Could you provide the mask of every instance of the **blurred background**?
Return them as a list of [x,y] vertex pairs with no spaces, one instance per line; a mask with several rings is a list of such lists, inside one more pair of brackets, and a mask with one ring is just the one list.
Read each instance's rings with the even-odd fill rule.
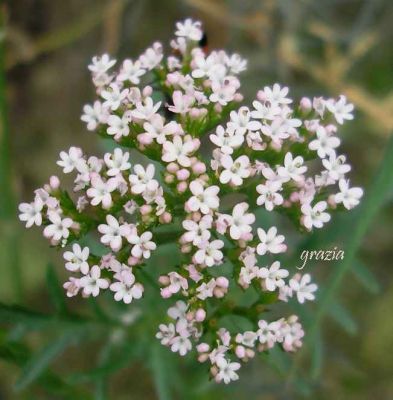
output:
[[[393,256],[393,145],[390,139],[393,129],[393,3],[389,0],[186,0],[182,1],[134,0],[14,0],[1,2],[0,161],[0,399],[254,399],[393,399],[393,321],[391,317],[393,306],[392,264]],[[124,308],[92,301],[65,300],[59,283],[64,278],[61,254],[49,248],[37,229],[26,231],[16,218],[17,203],[31,200],[33,190],[43,184],[51,174],[60,172],[55,165],[59,152],[73,145],[80,146],[88,153],[102,153],[105,144],[86,130],[80,118],[83,105],[95,97],[86,67],[92,56],[107,52],[116,58],[137,57],[143,49],[158,39],[166,45],[173,34],[174,22],[187,17],[203,20],[211,49],[223,48],[249,59],[249,68],[242,76],[242,86],[246,101],[252,100],[258,88],[277,82],[290,86],[293,97],[320,95],[336,97],[343,92],[356,107],[356,118],[341,130],[344,152],[354,167],[351,176],[352,184],[365,187],[366,197],[361,208],[344,216],[336,215],[326,231],[314,234],[292,251],[293,265],[298,261],[300,251],[338,247],[346,252],[345,261],[338,263],[312,263],[307,266],[321,288],[319,300],[300,315],[311,337],[299,354],[289,356],[279,352],[259,357],[241,369],[241,380],[227,388],[207,381],[206,367],[195,364],[192,356],[181,360],[157,344],[153,336],[164,311],[156,296],[148,295],[141,306]],[[151,268],[172,263],[170,245],[151,259]]]

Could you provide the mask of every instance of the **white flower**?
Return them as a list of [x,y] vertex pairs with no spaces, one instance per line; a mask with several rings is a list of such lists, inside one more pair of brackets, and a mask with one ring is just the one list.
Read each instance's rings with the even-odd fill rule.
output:
[[163,57],[162,50],[162,46],[159,42],[155,42],[152,47],[149,48],[139,57],[142,67],[150,71],[151,70],[155,68],[161,61]]
[[201,248],[196,252],[194,256],[195,260],[198,264],[204,264],[209,267],[220,263],[223,257],[223,253],[219,249],[225,246],[223,240],[214,240],[210,242],[201,243]]
[[131,191],[136,194],[140,194],[146,191],[153,191],[157,189],[158,183],[154,180],[155,168],[153,164],[149,164],[145,169],[142,165],[138,164],[134,166],[134,174],[129,175],[129,179],[131,186]]
[[180,354],[179,355],[183,356],[189,352],[192,348],[192,344],[188,337],[182,336],[175,336],[175,337],[171,339],[171,351],[173,352],[177,352]]
[[98,56],[93,57],[92,62],[88,67],[89,70],[95,74],[99,75],[102,74],[106,73],[116,62],[116,60],[110,58],[108,54],[104,54],[100,57],[96,57]]
[[180,319],[184,319],[186,315],[187,308],[188,308],[187,304],[183,301],[180,300],[175,303],[175,306],[169,308],[167,312],[168,316],[173,319],[175,320]]
[[239,157],[234,161],[230,155],[223,155],[221,159],[221,164],[224,169],[223,170],[220,175],[220,182],[224,184],[230,183],[235,186],[239,186],[243,184],[243,179],[250,176],[250,162],[248,157],[244,155]]
[[74,243],[72,247],[72,251],[67,251],[62,255],[66,261],[65,268],[70,271],[74,272],[75,271],[81,271],[82,274],[86,275],[89,271],[88,259],[89,255],[89,248],[87,247],[81,248],[79,244]]
[[319,126],[316,132],[317,138],[311,141],[308,146],[310,150],[318,151],[316,152],[320,158],[324,158],[328,155],[332,154],[335,148],[337,148],[340,144],[340,139],[334,136],[329,135],[328,131],[323,127]]
[[189,188],[193,195],[187,202],[188,208],[192,211],[196,211],[200,210],[204,214],[209,214],[210,210],[216,210],[219,206],[219,198],[217,195],[219,191],[219,186],[212,186],[204,188],[201,182],[197,180],[191,182]]
[[117,181],[114,177],[105,182],[102,179],[99,175],[94,175],[91,180],[91,185],[92,187],[87,190],[87,196],[91,198],[91,205],[96,206],[101,203],[104,209],[109,209],[112,204],[112,200],[111,193],[116,189],[117,185]]
[[244,141],[244,135],[238,134],[236,130],[232,133],[226,131],[221,125],[216,128],[216,133],[209,136],[210,140],[217,146],[220,147],[221,152],[225,154],[232,154],[233,150],[241,146]]
[[241,367],[240,363],[236,362],[231,362],[224,358],[224,357],[220,357],[216,359],[216,364],[219,369],[219,371],[217,375],[216,376],[216,380],[219,382],[224,381],[225,384],[229,384],[231,381],[235,381],[239,379],[239,378],[238,374],[234,371],[237,371]]
[[122,136],[128,136],[130,131],[129,124],[129,120],[128,116],[125,114],[121,117],[120,117],[116,115],[111,115],[109,116],[107,121],[108,125],[107,132],[109,135],[113,135],[115,140],[119,140]]
[[328,172],[328,176],[333,180],[336,181],[344,177],[345,174],[350,171],[351,168],[349,164],[345,164],[346,158],[344,155],[337,156],[335,152],[331,152],[328,159],[326,158],[322,160],[322,163]]
[[138,299],[142,297],[144,288],[140,283],[135,283],[135,277],[131,270],[127,266],[123,264],[123,270],[118,274],[116,274],[116,279],[118,279],[118,282],[113,283],[109,286],[111,291],[115,292],[114,298],[117,302],[122,300],[125,304],[131,303],[133,299]]
[[173,105],[168,106],[168,110],[174,113],[185,114],[189,112],[192,106],[195,101],[194,97],[190,96],[191,95],[183,94],[181,91],[177,90],[173,93],[172,97]]
[[282,235],[277,235],[277,229],[274,225],[266,233],[262,228],[258,228],[257,232],[260,240],[256,250],[259,255],[264,255],[268,253],[276,254],[286,252],[287,246],[283,243],[286,238]]
[[255,221],[255,215],[251,213],[246,213],[249,208],[249,206],[245,201],[236,205],[233,209],[232,216],[229,221],[230,229],[230,235],[232,239],[237,240],[241,239],[244,235],[249,233],[253,230],[251,226]]
[[46,238],[50,238],[57,242],[64,238],[68,238],[69,234],[69,229],[73,223],[72,219],[68,218],[63,219],[59,213],[55,212],[49,212],[48,217],[51,224],[46,226],[43,233]]
[[120,225],[118,221],[115,217],[111,215],[107,215],[106,220],[107,224],[100,224],[98,227],[98,231],[103,235],[100,240],[104,244],[110,246],[112,250],[117,252],[121,249],[122,245],[122,238],[130,235],[131,230],[129,225],[125,224]]
[[170,121],[170,122],[164,125],[164,120],[159,114],[155,114],[150,120],[151,121],[143,123],[143,127],[146,131],[146,134],[151,138],[156,140],[158,144],[163,144],[167,140],[167,136],[178,134],[182,134],[183,132],[181,125],[174,121]]
[[156,113],[160,107],[161,106],[161,102],[157,102],[156,104],[153,103],[153,99],[150,97],[146,97],[148,98],[145,98],[144,102],[138,102],[136,105],[136,109],[132,111],[131,115],[135,118],[143,120],[150,120]]
[[168,273],[168,275],[170,282],[169,286],[167,288],[173,295],[181,290],[187,290],[188,288],[188,281],[182,276],[176,272],[173,271]]
[[280,261],[276,261],[269,267],[264,267],[260,269],[258,274],[259,278],[264,279],[264,285],[268,291],[273,291],[277,288],[279,288],[285,285],[285,281],[282,279],[287,277],[290,273],[285,269],[280,269]]
[[163,151],[162,160],[169,163],[174,161],[178,162],[181,166],[186,167],[190,167],[191,163],[189,156],[195,149],[194,143],[192,139],[185,140],[184,143],[181,136],[177,135],[173,137],[173,141],[168,141],[164,142],[163,147]]
[[229,68],[231,73],[235,74],[239,74],[247,69],[247,60],[242,58],[237,54],[236,53],[229,56],[231,57],[226,57],[226,64]]
[[175,337],[175,327],[173,323],[167,324],[169,325],[161,324],[159,326],[159,331],[156,335],[156,338],[160,340],[162,345],[168,346],[173,338]]
[[102,107],[109,108],[113,111],[117,110],[120,106],[123,101],[127,98],[129,91],[128,89],[124,89],[120,91],[119,85],[115,84],[111,84],[110,86],[110,90],[102,90],[101,95],[105,100]]
[[261,195],[257,199],[257,205],[262,205],[264,204],[267,211],[273,211],[274,207],[283,203],[283,199],[282,195],[278,192],[282,189],[280,181],[273,181],[267,180],[265,184],[261,184],[256,187],[257,192]]
[[300,274],[296,274],[289,282],[290,288],[296,293],[298,301],[302,304],[307,300],[314,300],[315,298],[314,292],[318,289],[317,284],[311,283],[311,277],[308,273],[302,276]]
[[73,277],[69,277],[69,280],[63,284],[63,288],[67,291],[66,292],[67,297],[72,297],[76,296],[79,292],[80,288],[80,279],[78,278]]
[[254,109],[251,113],[252,118],[258,119],[261,120],[272,120],[279,115],[280,111],[280,107],[279,107],[275,104],[265,104],[267,103],[262,104],[262,103],[256,100],[252,102]]
[[184,37],[191,40],[195,41],[199,41],[202,37],[201,23],[198,21],[193,21],[192,19],[188,18],[182,22],[177,22],[176,25],[177,31],[176,29],[175,35],[179,37]]
[[335,203],[342,203],[346,209],[350,210],[359,204],[360,199],[363,195],[363,190],[358,187],[349,188],[349,181],[344,179],[340,179],[339,184],[340,192],[335,195]]
[[209,240],[211,235],[209,230],[212,226],[213,218],[209,215],[205,215],[197,222],[187,219],[182,222],[183,228],[188,231],[182,236],[186,242],[192,242],[196,246],[200,246],[200,244]]
[[84,113],[81,117],[82,121],[86,122],[87,126],[87,129],[91,131],[96,129],[100,123],[104,123],[106,121],[108,114],[107,110],[105,109],[100,101],[95,101],[93,106],[86,104],[83,108]]
[[284,105],[292,103],[292,100],[286,97],[287,96],[289,91],[288,87],[285,87],[281,88],[279,84],[275,83],[272,88],[267,86],[264,87],[264,90],[259,93],[258,92],[258,97],[263,99],[265,101],[269,102],[274,105],[276,104],[280,104]]
[[303,214],[303,223],[305,227],[310,231],[313,227],[320,228],[331,219],[330,215],[324,211],[327,209],[327,204],[325,201],[321,201],[312,206],[308,203],[302,205],[301,210]]
[[236,90],[235,88],[229,85],[222,85],[218,82],[213,81],[212,85],[212,89],[213,91],[211,95],[210,93],[209,100],[213,103],[218,103],[222,106],[226,106],[227,104],[233,100]]
[[304,162],[303,157],[299,156],[293,158],[292,154],[289,152],[285,155],[284,162],[284,166],[279,166],[277,170],[278,175],[280,176],[283,182],[287,182],[290,180],[299,181],[302,179],[303,175],[307,170],[307,167],[303,165]]
[[116,148],[113,154],[107,152],[104,156],[104,160],[108,168],[107,175],[110,176],[115,176],[119,174],[123,171],[127,171],[131,168],[131,164],[128,162],[129,158],[129,152],[124,152],[120,148]]
[[76,147],[70,147],[68,153],[64,151],[60,151],[60,156],[61,160],[57,161],[57,165],[61,166],[63,169],[63,173],[67,174],[71,172],[75,169],[79,171],[79,172],[83,172],[85,164],[85,160],[83,158],[83,153],[81,149]]
[[341,95],[338,101],[333,100],[333,99],[328,101],[325,103],[328,110],[332,113],[333,113],[336,120],[340,125],[344,123],[345,120],[352,120],[353,116],[352,112],[354,109],[354,105],[350,103],[347,103],[347,98],[343,95]]
[[251,114],[249,108],[243,106],[237,111],[231,111],[230,116],[230,121],[227,125],[229,131],[233,132],[237,135],[244,136],[248,130],[252,131],[260,129],[261,125],[259,122],[250,119]]
[[42,216],[41,212],[43,208],[44,204],[43,200],[37,195],[32,203],[21,203],[18,208],[20,212],[19,219],[26,222],[26,228],[30,228],[34,224],[38,226],[42,225]]
[[255,344],[255,342],[258,338],[258,336],[256,332],[250,331],[245,331],[245,332],[241,334],[237,334],[235,339],[237,343],[239,343],[245,346],[253,348]]
[[139,258],[143,257],[147,259],[150,258],[151,252],[156,249],[156,245],[152,240],[151,242],[152,237],[152,233],[146,230],[140,237],[136,234],[131,235],[127,238],[130,243],[134,245],[131,251],[131,253],[134,257]]
[[215,280],[213,279],[212,279],[207,283],[203,282],[201,285],[197,287],[196,291],[198,292],[197,297],[202,300],[205,300],[210,297],[213,297],[213,292],[216,286]]
[[91,295],[95,297],[99,295],[100,289],[106,289],[109,287],[109,283],[106,279],[100,278],[101,274],[101,270],[98,265],[94,265],[91,269],[88,275],[82,277],[79,282],[81,287],[83,288],[83,293],[86,297]]
[[268,124],[263,124],[261,128],[261,132],[266,136],[270,137],[273,143],[277,144],[281,144],[282,141],[286,139],[290,136],[289,130],[287,125],[283,119],[279,117],[277,117],[272,121],[270,125]]
[[120,72],[116,78],[120,81],[128,81],[136,85],[140,83],[140,77],[144,75],[146,72],[141,66],[141,64],[139,60],[132,62],[133,61],[129,59],[125,59],[123,63]]
[[270,323],[264,320],[260,320],[258,323],[259,328],[256,333],[257,333],[259,342],[263,345],[267,346],[268,349],[273,347],[275,342],[277,341],[277,332],[280,328],[280,324],[277,321]]

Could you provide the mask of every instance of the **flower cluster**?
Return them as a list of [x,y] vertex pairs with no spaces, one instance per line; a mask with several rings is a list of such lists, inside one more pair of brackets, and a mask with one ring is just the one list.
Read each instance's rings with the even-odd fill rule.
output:
[[[44,225],[43,233],[52,245],[72,247],[64,253],[65,267],[72,275],[64,285],[67,295],[97,296],[102,291],[112,291],[114,299],[128,304],[142,297],[146,286],[141,270],[163,239],[156,230],[166,223],[176,234],[182,261],[159,277],[160,293],[163,299],[175,298],[176,304],[168,309],[168,322],[160,325],[157,336],[161,343],[183,356],[195,348],[200,362],[209,362],[211,373],[217,382],[227,383],[238,378],[239,361],[246,361],[276,345],[291,353],[301,346],[304,333],[297,316],[291,315],[268,322],[261,316],[277,302],[297,301],[302,304],[315,298],[316,285],[309,274],[292,274],[274,256],[287,251],[286,239],[275,226],[258,226],[255,211],[259,207],[285,214],[299,230],[306,232],[325,226],[334,210],[352,209],[358,204],[363,193],[361,188],[351,187],[346,176],[351,168],[344,155],[339,153],[338,125],[352,119],[353,106],[342,95],[338,99],[302,98],[297,105],[289,96],[289,89],[278,84],[259,90],[251,107],[243,106],[238,75],[246,69],[247,62],[238,55],[215,50],[208,54],[198,45],[203,35],[200,23],[188,19],[176,25],[175,39],[171,41],[171,55],[164,57],[162,44],[155,43],[136,59],[125,59],[115,71],[116,61],[108,56],[94,57],[89,67],[98,98],[93,104],[85,106],[82,118],[88,129],[114,141],[120,146],[100,158],[86,156],[78,146],[62,152],[58,164],[65,174],[75,173],[72,196],[62,188],[56,175],[51,177],[49,183],[36,191],[34,202],[20,204],[20,218],[28,227]],[[109,251],[103,257],[80,245],[80,239],[93,232]],[[253,328],[240,332],[221,321],[228,315],[239,315],[247,319]],[[244,307],[233,301],[239,289],[244,293],[252,292],[256,300]],[[146,165],[134,164],[127,149],[136,149],[147,158]],[[205,153],[213,146],[211,158]]]

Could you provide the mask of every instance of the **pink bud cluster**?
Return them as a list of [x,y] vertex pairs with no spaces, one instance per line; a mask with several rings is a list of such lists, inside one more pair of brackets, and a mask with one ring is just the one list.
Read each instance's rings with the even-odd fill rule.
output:
[[[286,351],[295,351],[301,346],[304,333],[297,316],[293,315],[270,322],[260,318],[268,306],[281,302],[314,300],[317,288],[309,274],[292,273],[273,257],[286,251],[285,238],[275,226],[258,227],[254,210],[259,207],[287,215],[299,229],[305,232],[324,227],[335,209],[351,209],[358,204],[363,193],[362,188],[350,187],[346,174],[351,170],[344,154],[339,154],[338,126],[353,118],[353,106],[341,95],[339,99],[303,98],[296,105],[288,95],[289,89],[278,84],[259,90],[251,107],[239,106],[242,99],[238,74],[246,69],[247,62],[236,54],[230,55],[221,50],[207,54],[197,45],[203,34],[200,23],[188,19],[176,25],[175,39],[170,42],[172,53],[165,58],[161,43],[155,43],[135,60],[126,58],[114,72],[115,61],[108,56],[94,57],[89,67],[98,98],[92,105],[86,105],[82,117],[88,129],[115,141],[119,147],[100,158],[85,156],[80,148],[72,147],[66,152],[61,152],[58,164],[65,174],[76,173],[72,196],[62,189],[58,178],[52,177],[49,183],[36,191],[34,202],[20,204],[20,217],[27,227],[45,225],[44,234],[52,245],[73,245],[64,255],[66,269],[74,274],[64,285],[68,296],[96,296],[103,290],[113,291],[114,300],[128,303],[143,296],[144,286],[140,270],[161,242],[156,231],[162,223],[177,228],[181,262],[159,277],[160,293],[163,299],[176,298],[176,304],[168,309],[168,323],[160,325],[157,337],[166,346],[183,356],[195,348],[200,362],[209,361],[211,374],[217,382],[227,383],[238,378],[239,361],[246,361],[278,344]],[[89,232],[97,232],[102,244],[108,247],[108,254],[99,257],[77,242]],[[254,327],[253,331],[237,332],[220,325],[222,317],[233,314],[247,318]],[[254,303],[242,308],[233,302],[233,293],[240,289],[246,292],[251,291],[258,297]],[[153,163],[134,164],[125,148],[137,149]],[[205,153],[213,145],[211,158],[207,159]]]

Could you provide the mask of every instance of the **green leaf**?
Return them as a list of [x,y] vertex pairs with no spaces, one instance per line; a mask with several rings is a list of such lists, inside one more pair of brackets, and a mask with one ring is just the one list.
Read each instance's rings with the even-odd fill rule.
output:
[[358,328],[357,324],[347,309],[338,302],[333,300],[330,304],[328,313],[349,335],[354,335],[358,332]]
[[381,291],[380,284],[372,271],[363,263],[359,260],[357,260],[353,263],[351,271],[359,282],[363,285],[366,290],[373,294],[377,294]]
[[29,359],[22,369],[21,375],[20,375],[15,384],[15,389],[19,391],[25,388],[41,376],[49,366],[51,362],[69,346],[76,343],[80,337],[80,332],[73,330],[69,330],[54,341],[45,347],[39,352]]
[[57,312],[61,314],[67,313],[67,307],[65,301],[65,296],[64,291],[60,284],[57,276],[55,271],[55,267],[51,263],[47,265],[46,279],[47,285],[50,297],[54,305]]
[[164,352],[168,350],[163,347],[160,343],[154,343],[151,347],[151,351],[150,364],[152,372],[156,390],[159,400],[170,400],[174,398],[171,393],[169,373],[171,368],[166,361],[168,357]]
[[6,305],[0,302],[0,322],[14,324],[18,323],[37,329],[48,327],[51,324],[61,324],[65,326],[82,326],[88,324],[89,322],[93,323],[96,321],[90,321],[75,315],[69,316],[56,316],[37,312],[21,306],[15,305]]
[[311,374],[310,374],[312,379],[315,380],[320,376],[322,370],[323,362],[323,343],[321,335],[321,332],[319,331],[316,336],[314,352],[313,352],[311,360]]

